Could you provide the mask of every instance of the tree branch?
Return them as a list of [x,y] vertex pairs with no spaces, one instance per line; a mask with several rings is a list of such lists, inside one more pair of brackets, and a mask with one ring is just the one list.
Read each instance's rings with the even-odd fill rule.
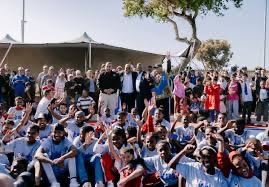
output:
[[176,22],[172,19],[168,17],[167,16],[167,21],[171,23],[173,25],[176,37],[176,41],[177,40],[181,42],[183,42],[190,45],[192,43],[186,38],[188,37],[182,38],[184,37],[180,37],[179,32],[179,30]]

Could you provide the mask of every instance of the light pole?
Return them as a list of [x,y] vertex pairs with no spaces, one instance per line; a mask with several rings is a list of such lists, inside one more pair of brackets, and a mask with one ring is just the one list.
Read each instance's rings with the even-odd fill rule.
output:
[[25,0],[23,0],[23,12],[21,24],[21,32],[22,36],[21,37],[22,43],[24,43],[24,34],[25,26],[24,28],[25,24],[25,21],[26,23],[25,18]]
[[267,4],[267,0],[265,0],[265,10],[264,25],[264,60],[263,58],[264,62],[264,69],[266,65],[266,55],[267,41],[267,14],[268,10],[266,9],[268,9]]

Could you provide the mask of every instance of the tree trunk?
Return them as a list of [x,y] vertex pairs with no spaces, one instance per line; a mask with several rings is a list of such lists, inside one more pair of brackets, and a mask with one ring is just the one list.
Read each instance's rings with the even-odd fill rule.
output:
[[[193,59],[194,59],[196,54],[198,50],[201,45],[201,41],[198,39],[194,39],[192,43],[191,51],[190,52],[188,56],[188,58],[183,59],[181,65],[180,64],[180,69],[181,71],[185,70],[185,69],[191,61]],[[194,45],[196,46],[193,46]]]

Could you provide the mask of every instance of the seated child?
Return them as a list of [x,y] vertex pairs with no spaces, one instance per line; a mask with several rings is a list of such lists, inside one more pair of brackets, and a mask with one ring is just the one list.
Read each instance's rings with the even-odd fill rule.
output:
[[[134,150],[126,147],[126,148],[121,149],[121,151],[120,152],[124,167],[120,170],[120,181],[118,182],[118,186],[123,187],[127,187],[131,186],[135,187],[139,187],[141,186],[142,178],[142,174],[144,173],[144,169],[140,163],[139,165],[139,161],[135,159]],[[138,177],[136,176],[137,174],[138,176]]]

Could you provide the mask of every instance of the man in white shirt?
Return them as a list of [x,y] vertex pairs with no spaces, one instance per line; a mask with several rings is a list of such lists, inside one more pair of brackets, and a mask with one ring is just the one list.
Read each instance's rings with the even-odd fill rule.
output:
[[120,74],[121,84],[120,95],[121,99],[121,103],[125,103],[127,106],[128,112],[130,112],[133,107],[134,109],[135,105],[135,97],[137,73],[131,71],[131,66],[130,64],[126,64],[125,66],[125,70],[121,73]]
[[248,116],[247,121],[248,124],[251,123],[251,116],[252,104],[253,100],[251,86],[250,87],[250,82],[248,80],[248,76],[246,72],[243,76],[243,82],[241,84],[241,91],[242,89],[241,96],[241,102],[243,103],[242,107],[243,111],[242,117],[245,121],[246,119],[246,115]]
[[54,94],[52,90],[50,89],[48,89],[44,91],[44,96],[40,101],[37,107],[36,112],[34,118],[37,119],[40,113],[47,114],[48,114],[48,109],[47,109],[50,103],[51,99],[52,99]]

